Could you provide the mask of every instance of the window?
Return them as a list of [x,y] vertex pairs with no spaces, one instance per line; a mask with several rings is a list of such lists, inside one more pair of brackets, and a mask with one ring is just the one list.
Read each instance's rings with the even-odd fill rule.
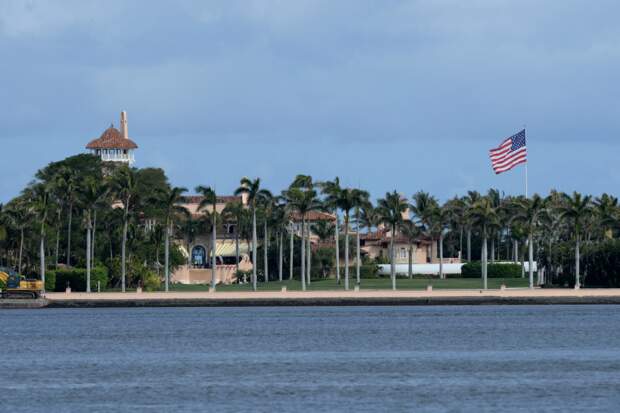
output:
[[405,248],[401,248],[400,251],[400,258],[403,259],[407,257],[406,250]]

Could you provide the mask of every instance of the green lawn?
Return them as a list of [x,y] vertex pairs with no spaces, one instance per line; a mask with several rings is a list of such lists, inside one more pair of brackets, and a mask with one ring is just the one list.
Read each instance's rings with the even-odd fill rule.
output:
[[[397,288],[405,290],[425,289],[427,285],[432,285],[434,289],[478,289],[482,288],[482,281],[479,279],[463,278],[445,279],[444,280],[434,279],[397,279]],[[491,289],[497,289],[504,283],[508,288],[515,287],[528,287],[528,282],[527,278],[488,278],[488,287]],[[301,290],[301,283],[298,281],[286,281],[281,283],[276,281],[271,281],[267,284],[260,282],[258,284],[258,291],[279,291],[284,285],[289,290]],[[391,282],[389,278],[379,278],[375,279],[361,279],[361,289],[391,289]],[[338,285],[334,279],[312,281],[307,290],[335,290],[344,289],[344,284]],[[192,285],[174,284],[170,286],[172,291],[208,291],[209,285]],[[251,284],[235,284],[233,285],[217,285],[217,291],[251,291]],[[351,279],[350,288],[353,289],[355,282]]]

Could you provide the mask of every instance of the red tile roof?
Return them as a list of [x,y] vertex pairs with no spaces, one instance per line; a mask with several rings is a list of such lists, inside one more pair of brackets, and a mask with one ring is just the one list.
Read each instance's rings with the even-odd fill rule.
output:
[[[323,212],[317,211],[311,211],[306,214],[306,221],[335,221],[336,219],[335,215]],[[297,222],[301,222],[301,215],[297,213],[293,213],[292,216],[293,221]]]
[[[234,196],[217,196],[217,203],[226,203],[238,201],[241,202],[242,199],[241,196],[236,196],[232,195]],[[204,198],[203,196],[199,195],[190,195],[184,197],[186,203],[191,204],[199,204]]]
[[105,130],[101,136],[97,139],[95,139],[88,143],[86,147],[88,149],[135,149],[139,147],[130,139],[125,139],[120,132],[120,131],[112,126],[111,126]]

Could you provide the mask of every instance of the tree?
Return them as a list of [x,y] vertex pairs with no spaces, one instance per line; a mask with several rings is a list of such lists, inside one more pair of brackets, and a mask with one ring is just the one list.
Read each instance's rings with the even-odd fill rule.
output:
[[471,261],[471,244],[472,222],[466,218],[471,217],[470,211],[482,197],[478,191],[468,191],[468,195],[463,198],[465,222],[466,222],[467,240],[467,262]]
[[497,223],[497,212],[489,198],[484,197],[475,202],[469,211],[470,223],[475,226],[478,226],[482,231],[483,240],[481,258],[482,258],[482,268],[483,288],[487,290],[487,270],[488,266],[487,247],[487,243],[489,228]]
[[360,220],[361,222],[360,212],[361,208],[371,202],[369,200],[370,196],[368,192],[363,190],[357,189],[352,189],[353,195],[355,215],[356,233],[356,282],[359,287],[361,281],[360,277],[361,257],[360,232]]
[[134,197],[137,198],[138,180],[136,170],[126,165],[121,165],[115,172],[112,178],[112,187],[115,194],[118,199],[122,204],[123,210],[123,224],[121,250],[121,286],[122,292],[126,292],[126,255],[127,237],[129,221],[129,215],[133,208]]
[[403,213],[407,210],[408,204],[395,190],[391,193],[386,193],[385,198],[378,200],[378,204],[379,214],[383,222],[391,228],[390,251],[390,261],[391,271],[392,289],[396,291],[396,280],[394,256],[394,241],[397,231],[403,220]]
[[257,206],[261,201],[262,199],[273,196],[269,191],[260,187],[260,177],[253,180],[245,177],[240,180],[240,185],[235,192],[235,196],[244,195],[247,197],[247,201],[250,206],[252,214],[252,252],[253,274],[253,290],[257,291],[257,242],[256,219]]
[[236,200],[231,202],[227,203],[223,211],[224,219],[227,221],[235,223],[235,254],[236,258],[235,262],[236,268],[236,273],[240,272],[239,271],[240,252],[239,245],[239,236],[241,227],[246,216],[247,212],[241,201]]
[[335,177],[333,181],[329,181],[321,182],[319,185],[324,196],[324,201],[326,208],[330,209],[335,215],[336,221],[334,228],[335,250],[336,274],[336,280],[338,285],[340,285],[340,259],[339,236],[339,221],[337,200],[340,196],[342,189],[340,185],[339,177]]
[[337,192],[334,190],[333,194],[328,196],[328,203],[335,206],[343,212],[344,216],[345,253],[345,290],[349,290],[349,242],[350,214],[351,210],[355,208],[357,212],[361,206],[363,207],[369,196],[367,192],[358,189],[342,188]]
[[71,267],[71,243],[72,221],[74,207],[78,191],[79,183],[79,178],[75,170],[68,166],[62,166],[56,174],[54,184],[61,193],[64,194],[64,201],[67,207],[68,215],[67,236],[66,265]]
[[86,228],[86,292],[91,293],[91,268],[92,248],[91,250],[93,223],[93,212],[99,200],[105,196],[107,192],[107,188],[91,177],[87,177],[84,181],[82,186],[78,189],[77,196],[77,201],[80,207],[85,211],[84,220],[84,224]]
[[183,193],[187,192],[187,188],[182,187],[160,189],[154,201],[158,203],[162,210],[162,215],[164,222],[164,267],[165,291],[169,292],[170,276],[170,241],[175,223],[182,217],[190,219],[190,214],[186,207],[181,205],[184,201]]
[[406,220],[401,223],[400,229],[402,234],[407,240],[409,248],[408,249],[408,278],[411,279],[413,275],[413,267],[415,251],[415,246],[418,239],[422,232],[421,228],[412,220]]
[[613,238],[613,228],[618,226],[618,223],[620,219],[618,203],[618,198],[605,193],[595,199],[594,204],[596,214],[603,231],[603,238]]
[[22,272],[22,268],[25,230],[32,218],[31,211],[28,207],[26,200],[22,197],[19,197],[10,202],[4,209],[4,213],[9,224],[13,226],[18,230],[20,235],[18,259],[17,272],[21,274]]
[[287,202],[288,209],[292,212],[296,212],[300,216],[302,221],[301,230],[301,274],[302,290],[306,291],[305,268],[305,246],[306,220],[307,214],[312,211],[319,210],[322,206],[320,201],[317,197],[317,192],[313,189],[306,189],[295,186],[293,186],[286,190],[283,194]]
[[211,288],[216,289],[216,270],[217,262],[216,264],[217,230],[217,196],[215,191],[213,188],[206,186],[197,186],[195,189],[197,193],[201,194],[204,198],[199,202],[198,211],[207,211],[208,206],[212,206],[212,212],[206,212],[210,215],[212,235],[211,260],[212,260],[211,267]]
[[587,216],[591,213],[591,195],[584,196],[574,191],[572,197],[563,193],[564,203],[558,207],[562,217],[570,222],[575,238],[575,288],[580,288],[580,244],[583,227],[583,222]]
[[260,204],[260,209],[262,213],[263,219],[263,247],[264,269],[264,279],[266,284],[269,280],[269,275],[268,252],[270,236],[269,232],[269,228],[270,222],[273,218],[273,210],[275,206],[275,200],[271,194],[262,197]]
[[48,218],[49,200],[49,187],[43,183],[35,183],[26,189],[24,193],[28,203],[29,207],[38,223],[39,227],[40,241],[39,245],[40,275],[43,286],[45,286],[45,275],[46,271],[45,256],[45,242],[46,226]]
[[534,286],[533,275],[533,252],[534,234],[540,225],[541,217],[545,207],[545,200],[536,194],[530,198],[520,198],[516,199],[513,205],[514,214],[512,219],[522,224],[527,233],[528,239],[528,262],[529,266],[528,270],[529,276],[529,287],[531,290]]

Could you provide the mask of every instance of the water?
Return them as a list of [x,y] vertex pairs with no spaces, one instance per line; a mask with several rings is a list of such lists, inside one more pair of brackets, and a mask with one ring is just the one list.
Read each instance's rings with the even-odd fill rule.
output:
[[78,309],[17,310],[1,311],[0,412],[141,412],[242,411],[265,412],[343,411],[356,412],[407,411],[431,412],[440,411],[557,411],[620,411],[620,306],[456,306],[448,307],[377,307]]

